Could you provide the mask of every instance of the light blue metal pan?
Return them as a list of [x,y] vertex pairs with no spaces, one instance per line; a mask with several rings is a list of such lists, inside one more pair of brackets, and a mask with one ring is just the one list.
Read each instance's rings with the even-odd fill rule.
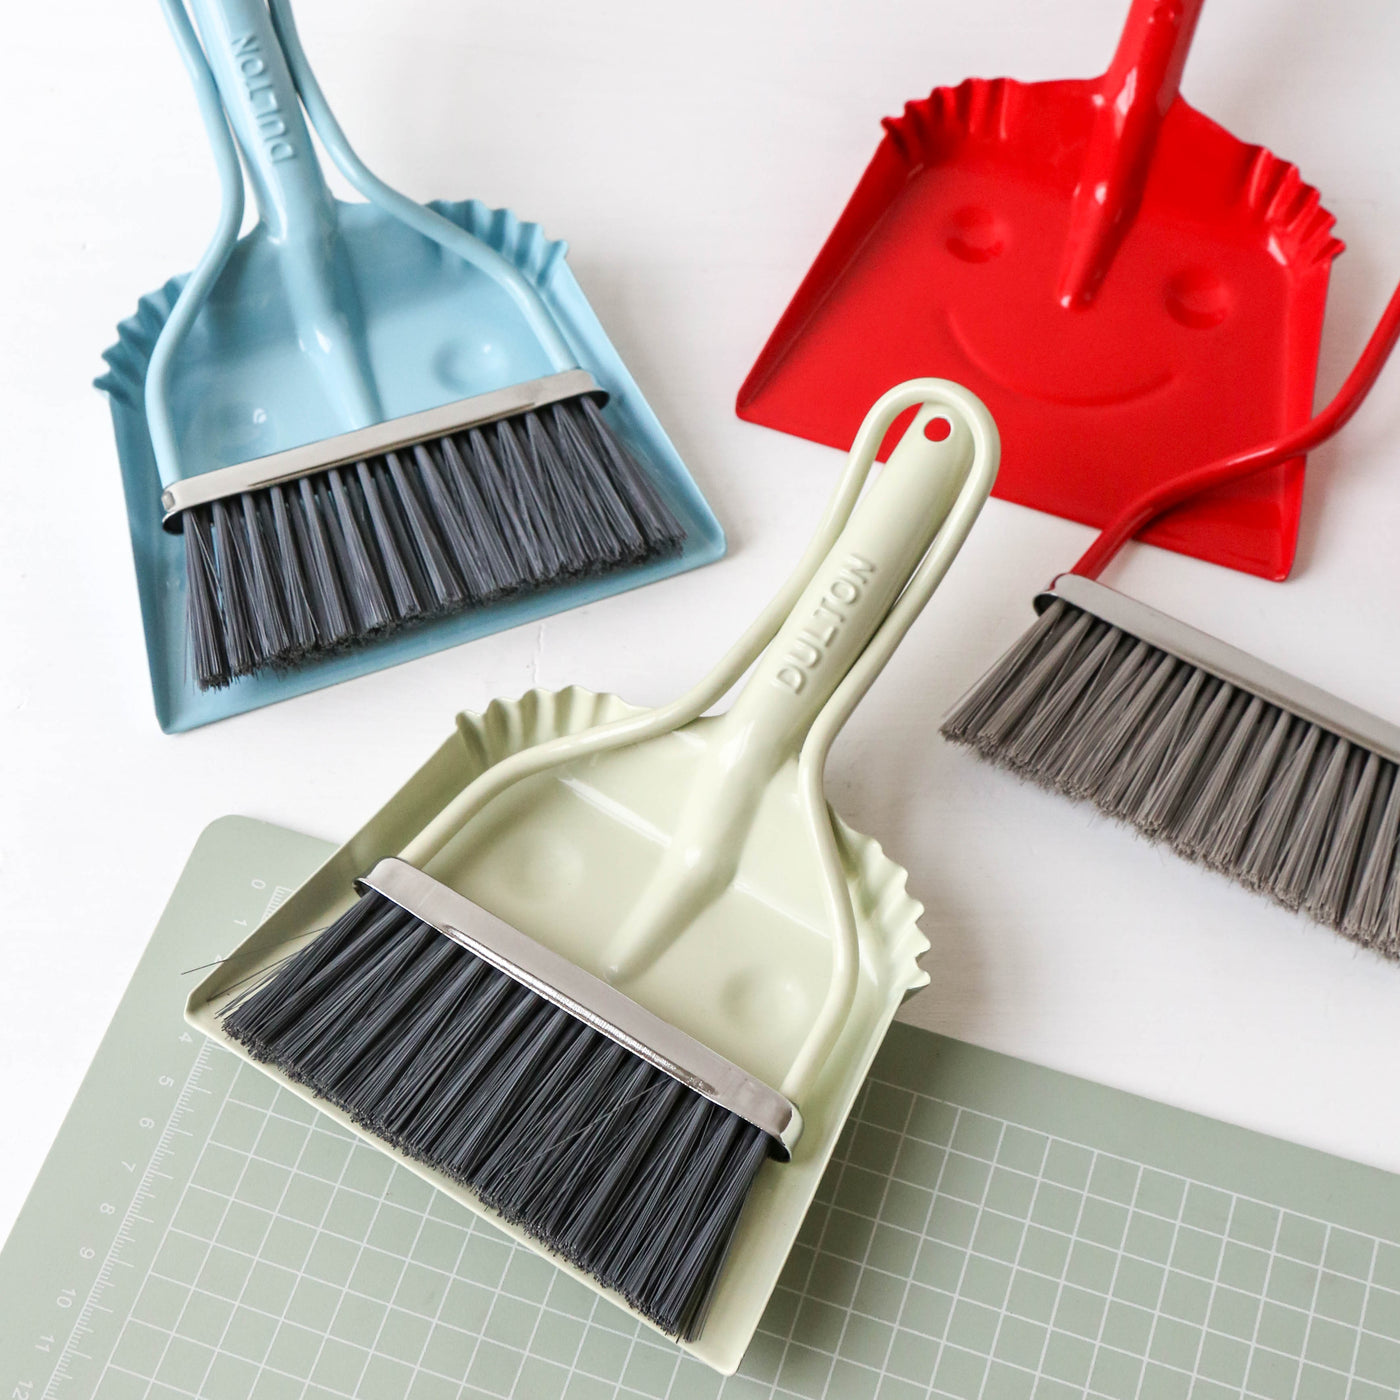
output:
[[[96,383],[109,395],[124,485],[157,717],[166,732],[182,731],[564,610],[712,561],[725,552],[723,532],[589,306],[565,260],[566,244],[545,238],[540,226],[473,201],[420,206],[388,188],[363,166],[346,142],[309,68],[284,0],[191,0],[210,58],[178,0],[161,0],[197,95],[220,175],[223,202],[216,236],[195,270],[143,298],[104,357],[110,369]],[[163,529],[162,491],[174,481],[574,367],[588,371],[608,396],[603,414],[648,473],[687,531],[678,555],[457,613],[285,672],[245,676],[221,690],[199,691],[190,665],[185,616],[184,541]],[[325,149],[366,203],[337,202],[325,187],[301,113],[303,105]],[[210,62],[224,65],[223,81],[246,81],[255,98],[227,113]],[[244,203],[240,148],[262,217],[239,239]]]

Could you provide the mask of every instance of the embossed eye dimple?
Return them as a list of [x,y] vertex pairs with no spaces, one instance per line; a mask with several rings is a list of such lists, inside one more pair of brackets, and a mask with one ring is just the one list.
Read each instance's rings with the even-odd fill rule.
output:
[[206,437],[225,451],[237,456],[253,454],[258,446],[266,437],[268,426],[268,414],[263,407],[244,401],[227,402],[211,400],[198,411],[197,420],[200,435]]
[[1168,280],[1164,294],[1167,311],[1179,324],[1192,329],[1208,329],[1220,325],[1233,308],[1233,296],[1230,288],[1217,272],[1205,267],[1189,267],[1179,271]]
[[439,382],[450,392],[462,394],[479,392],[479,386],[509,366],[509,355],[506,347],[493,341],[465,338],[457,340],[448,340],[436,348],[431,361],[432,372]]
[[583,875],[584,857],[574,842],[551,833],[539,832],[512,842],[500,854],[500,869],[507,874],[514,892],[527,899],[546,899],[558,896],[573,888]]
[[968,205],[955,210],[949,218],[945,238],[948,251],[961,260],[970,263],[984,263],[1000,255],[1005,248],[1007,231],[1002,221],[990,210],[982,206]]
[[721,1005],[731,1024],[753,1031],[761,1029],[769,1034],[781,1035],[804,1022],[810,1002],[806,988],[794,977],[775,978],[767,968],[738,970],[727,979],[721,991]]

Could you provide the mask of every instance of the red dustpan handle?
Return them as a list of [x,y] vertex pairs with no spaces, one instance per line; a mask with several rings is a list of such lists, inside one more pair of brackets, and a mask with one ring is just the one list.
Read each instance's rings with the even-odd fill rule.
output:
[[1400,337],[1400,290],[1398,286],[1349,376],[1328,406],[1303,426],[1275,440],[1231,456],[1167,482],[1142,495],[1104,529],[1070,572],[1093,580],[1122,547],[1160,516],[1198,494],[1236,481],[1310,451],[1341,429],[1364,400]]
[[1090,305],[1138,208],[1151,165],[1162,120],[1175,99],[1203,0],[1134,0],[1113,60],[1097,87],[1094,100],[1097,110],[1080,177],[1073,195],[1066,246],[1056,295],[1061,305],[1070,310]]

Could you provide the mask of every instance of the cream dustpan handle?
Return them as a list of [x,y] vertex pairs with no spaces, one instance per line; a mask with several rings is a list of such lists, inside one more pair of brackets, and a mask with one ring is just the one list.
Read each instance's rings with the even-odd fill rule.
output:
[[970,421],[979,424],[984,435],[964,486],[924,559],[873,638],[814,721],[799,755],[798,792],[820,855],[826,907],[833,926],[833,966],[826,997],[785,1079],[783,1092],[799,1104],[829,1056],[848,1019],[858,985],[859,945],[854,911],[824,787],[824,767],[833,741],[944,577],[991,491],[1000,458],[997,432],[979,402],[967,395],[978,411]]
[[[999,460],[998,434],[988,411],[969,391],[946,381],[923,379],[906,382],[882,397],[867,415],[851,453],[857,463],[872,460],[891,424],[911,407],[918,409],[874,486],[864,495],[814,573],[723,721],[730,731],[747,730],[742,744],[757,766],[775,766],[803,746],[809,731],[854,671],[863,679],[855,692],[847,691],[846,712],[863,695],[951,564],[990,491]],[[885,625],[897,615],[903,624],[895,632]]]

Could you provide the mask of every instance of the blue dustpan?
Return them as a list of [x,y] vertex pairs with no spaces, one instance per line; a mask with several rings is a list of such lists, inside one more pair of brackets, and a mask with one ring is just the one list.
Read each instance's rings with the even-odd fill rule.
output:
[[[203,48],[178,0],[162,0],[197,93],[221,175],[223,206],[217,236],[194,272],[141,299],[136,315],[122,323],[98,386],[109,393],[124,484],[157,716],[164,731],[181,731],[534,619],[713,561],[725,551],[720,527],[597,321],[565,261],[565,246],[509,213],[471,202],[420,206],[388,189],[359,162],[323,101],[283,1],[192,0]],[[565,381],[572,373],[607,395],[602,418],[636,459],[686,532],[678,553],[470,608],[283,671],[244,675],[222,689],[201,690],[194,680],[185,616],[185,542],[166,527],[173,494],[199,488],[199,477],[398,419],[534,381]],[[335,202],[322,181],[299,105],[303,103],[328,153],[368,203]],[[238,138],[263,217],[242,239],[243,178],[229,124]]]

